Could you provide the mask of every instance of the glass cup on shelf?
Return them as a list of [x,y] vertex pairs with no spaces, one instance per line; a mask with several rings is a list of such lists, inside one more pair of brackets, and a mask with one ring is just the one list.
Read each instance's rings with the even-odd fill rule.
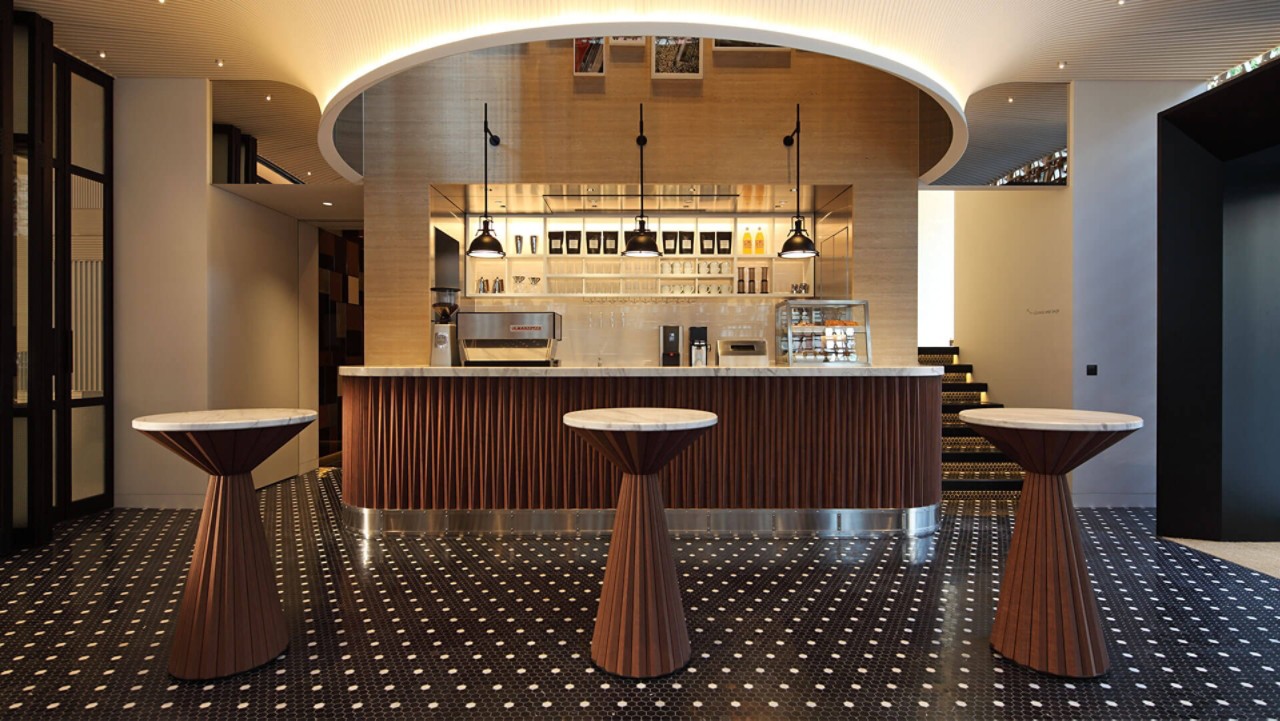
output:
[[526,276],[520,275],[513,275],[514,287],[513,292],[518,293],[524,292],[524,283],[526,279]]
[[534,276],[529,278],[531,286],[531,292],[537,292],[536,289],[543,278],[536,276]]

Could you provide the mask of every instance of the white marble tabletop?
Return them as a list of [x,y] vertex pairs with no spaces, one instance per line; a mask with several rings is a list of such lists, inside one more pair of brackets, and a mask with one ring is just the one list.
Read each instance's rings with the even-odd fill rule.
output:
[[262,427],[284,426],[310,423],[318,417],[315,411],[304,409],[257,408],[253,409],[228,409],[181,412],[152,415],[135,418],[131,426],[138,431],[201,431],[234,430]]
[[1143,419],[1136,416],[1118,413],[1067,409],[1038,408],[992,408],[963,410],[959,414],[960,421],[984,426],[1030,430],[1108,432],[1134,430],[1142,427]]
[[745,367],[672,367],[650,366],[622,367],[444,367],[406,365],[402,366],[342,366],[339,370],[340,376],[357,377],[672,377],[905,377],[909,376],[924,377],[940,376],[944,372],[942,366],[829,366],[825,365]]
[[567,426],[589,430],[614,431],[671,431],[703,428],[715,425],[719,417],[714,413],[691,409],[659,407],[624,407],[591,409],[571,412],[563,415],[563,422]]

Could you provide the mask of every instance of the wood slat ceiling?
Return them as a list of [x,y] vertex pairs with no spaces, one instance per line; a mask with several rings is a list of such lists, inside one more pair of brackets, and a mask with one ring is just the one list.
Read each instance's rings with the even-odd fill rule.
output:
[[971,96],[964,110],[970,126],[969,144],[960,162],[933,185],[987,185],[1006,173],[1031,161],[1068,146],[1069,85],[1065,83],[1006,83],[982,90]]

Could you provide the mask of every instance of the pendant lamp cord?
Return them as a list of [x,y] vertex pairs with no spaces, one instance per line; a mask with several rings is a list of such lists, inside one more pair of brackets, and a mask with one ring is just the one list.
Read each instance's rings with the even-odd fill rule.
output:
[[644,183],[644,148],[647,143],[647,139],[644,134],[643,107],[643,103],[641,103],[639,117],[639,134],[636,140],[639,147],[640,169],[640,213],[639,218],[645,220],[644,203],[645,194]]
[[484,183],[485,187],[484,200],[484,218],[489,218],[488,207],[489,186],[488,171],[488,152],[490,131],[488,117],[488,105],[486,101],[484,105]]

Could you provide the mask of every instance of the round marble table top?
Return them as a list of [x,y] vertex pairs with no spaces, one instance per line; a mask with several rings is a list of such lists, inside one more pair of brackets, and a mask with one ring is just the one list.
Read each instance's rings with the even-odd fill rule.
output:
[[599,431],[638,431],[645,432],[687,430],[711,427],[719,421],[717,415],[710,412],[680,408],[652,407],[633,407],[629,408],[604,408],[575,411],[563,415],[564,424],[571,427]]
[[1067,409],[1037,408],[992,408],[963,410],[959,414],[960,420],[970,424],[1003,428],[1050,431],[1108,432],[1137,430],[1143,426],[1143,419],[1136,416],[1118,413]]
[[304,409],[256,408],[252,409],[228,409],[182,412],[152,415],[135,418],[131,426],[138,431],[158,432],[175,431],[179,432],[202,431],[235,430],[252,428],[284,426],[309,423],[319,417],[315,411]]

